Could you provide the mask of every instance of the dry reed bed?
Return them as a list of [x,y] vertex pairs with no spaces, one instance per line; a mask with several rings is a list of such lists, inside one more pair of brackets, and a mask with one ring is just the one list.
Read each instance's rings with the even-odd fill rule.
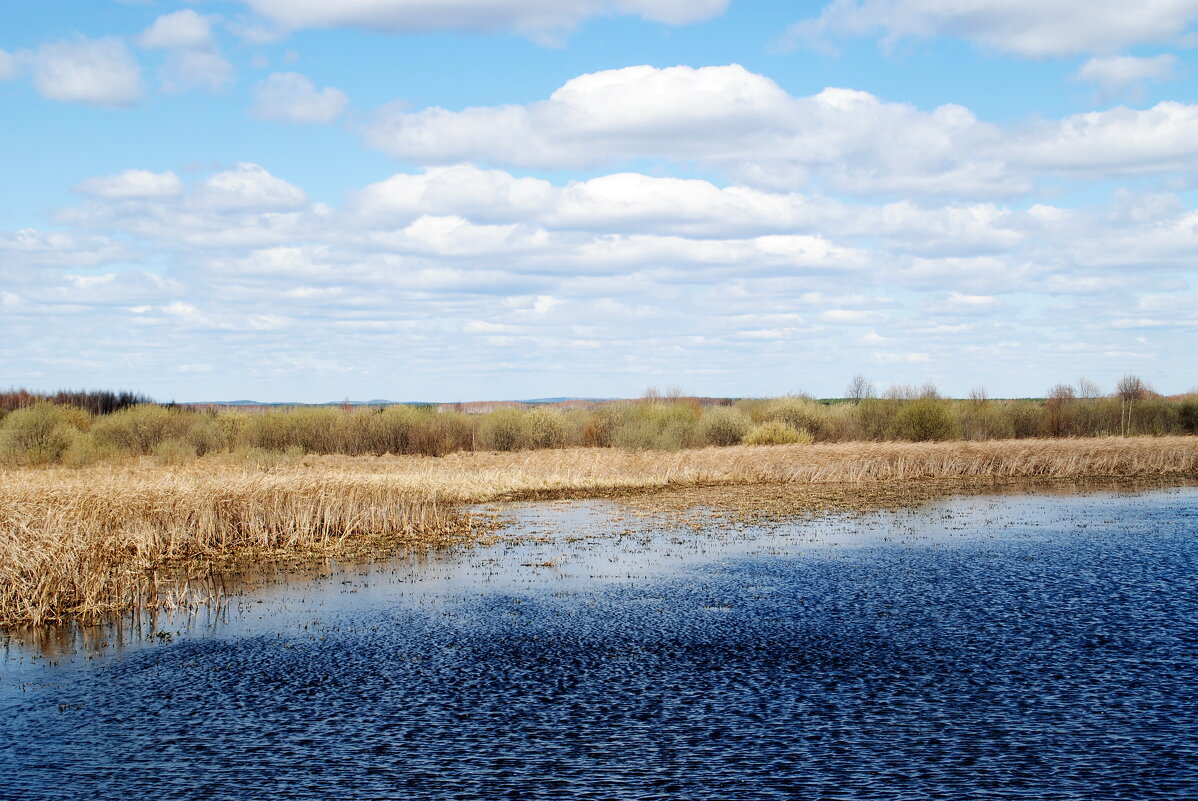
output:
[[265,470],[232,461],[207,458],[182,467],[159,467],[148,461],[75,470],[57,468],[0,471],[0,623],[41,623],[69,616],[91,617],[107,611],[171,602],[160,590],[160,570],[175,565],[202,566],[209,560],[239,555],[286,552],[334,553],[367,542],[429,546],[470,535],[472,520],[455,509],[465,504],[546,497],[583,497],[680,487],[755,485],[868,484],[957,479],[1074,479],[1108,477],[1198,476],[1198,437],[996,441],[973,443],[877,443],[713,448],[666,453],[595,449],[548,450],[512,453],[460,453],[439,459],[416,457],[313,457],[285,460]]

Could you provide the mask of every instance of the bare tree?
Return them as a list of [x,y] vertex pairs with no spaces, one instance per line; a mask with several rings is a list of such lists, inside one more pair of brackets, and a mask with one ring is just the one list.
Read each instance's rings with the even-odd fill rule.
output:
[[939,399],[941,396],[934,382],[928,381],[923,386],[919,393],[919,397],[929,399]]
[[1045,421],[1045,426],[1049,435],[1055,437],[1064,436],[1070,433],[1072,414],[1068,407],[1075,400],[1076,396],[1073,387],[1063,384],[1058,384],[1049,391],[1045,404],[1047,415]]
[[1131,435],[1133,428],[1134,408],[1136,403],[1148,397],[1150,390],[1138,376],[1128,374],[1119,380],[1116,386],[1116,395],[1120,398],[1121,406],[1121,435],[1126,436]]
[[989,401],[987,390],[983,387],[975,387],[970,392],[969,399],[974,406],[985,406]]
[[1091,400],[1101,397],[1102,392],[1099,386],[1094,382],[1082,376],[1077,383],[1077,396],[1082,399]]
[[861,374],[857,374],[851,380],[846,390],[846,397],[857,404],[862,400],[875,397],[875,388],[872,382],[865,376]]

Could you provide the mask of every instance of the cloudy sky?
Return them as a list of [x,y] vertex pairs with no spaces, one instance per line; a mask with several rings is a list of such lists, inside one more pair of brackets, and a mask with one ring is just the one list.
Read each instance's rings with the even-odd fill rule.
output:
[[885,384],[935,382],[946,394],[1043,395],[1052,384],[1087,377],[1109,391],[1120,375],[1135,371],[1164,393],[1198,386],[1198,0],[375,0],[60,0],[6,4],[0,48],[0,387],[136,389],[162,400],[428,400],[637,395],[651,385],[710,395],[840,394],[856,372]]

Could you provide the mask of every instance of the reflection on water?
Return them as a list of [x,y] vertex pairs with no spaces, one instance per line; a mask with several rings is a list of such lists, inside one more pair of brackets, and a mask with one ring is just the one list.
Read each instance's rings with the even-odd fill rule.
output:
[[510,535],[495,545],[365,565],[326,564],[270,576],[226,576],[222,605],[121,619],[103,627],[68,626],[9,635],[0,667],[0,796],[7,798],[503,798],[1180,798],[1198,795],[1193,769],[1198,749],[1198,489],[1189,488],[1140,494],[1036,495],[951,499],[923,509],[826,518],[767,528],[723,526],[701,532],[669,527],[610,502],[520,505]]

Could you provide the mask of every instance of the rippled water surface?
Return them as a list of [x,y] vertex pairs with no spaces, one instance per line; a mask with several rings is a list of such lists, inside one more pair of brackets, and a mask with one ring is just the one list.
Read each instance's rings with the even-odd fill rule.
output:
[[755,799],[1181,799],[1198,797],[1198,489],[1186,488],[1139,494],[1035,495],[952,499],[918,510],[798,523],[768,529],[628,530],[625,511],[600,503],[517,508],[522,539],[453,554],[291,578],[234,600],[218,612],[8,638],[0,657],[0,797],[8,799],[516,798]]

